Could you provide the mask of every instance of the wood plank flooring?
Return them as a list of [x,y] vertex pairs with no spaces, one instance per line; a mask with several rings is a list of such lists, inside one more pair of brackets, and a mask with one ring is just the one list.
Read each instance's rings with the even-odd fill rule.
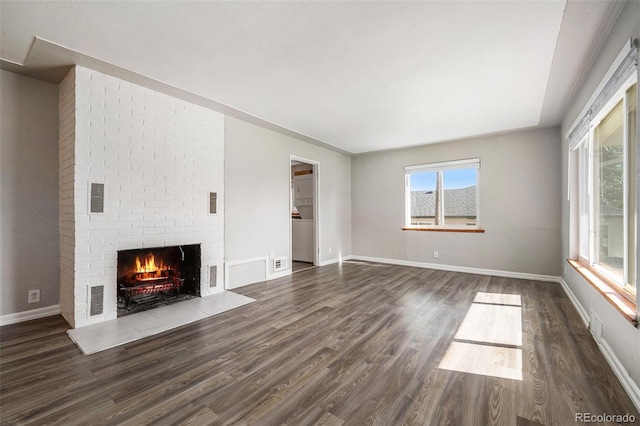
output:
[[[558,284],[386,265],[347,262],[299,272],[292,276],[235,290],[258,302],[153,337],[85,357],[65,334],[68,326],[60,315],[0,328],[0,424],[129,425],[151,424],[364,425],[575,425],[575,412],[639,415]],[[474,374],[438,367],[449,348],[480,344],[479,354],[490,348],[520,353],[522,380],[507,379],[493,373]],[[477,337],[464,326],[461,340],[455,337],[472,305],[513,306],[514,294],[521,297],[521,317],[506,309],[496,309],[488,321],[522,321],[520,341],[511,339],[513,324],[508,325],[504,336],[480,332]]]

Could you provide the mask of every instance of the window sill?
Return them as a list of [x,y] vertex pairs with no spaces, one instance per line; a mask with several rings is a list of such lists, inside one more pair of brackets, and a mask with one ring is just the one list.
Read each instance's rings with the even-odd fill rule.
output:
[[638,318],[636,314],[636,305],[625,297],[618,289],[601,278],[578,261],[573,259],[567,259],[567,262],[613,306],[617,310],[635,327],[638,328]]
[[447,232],[470,233],[484,233],[485,231],[484,229],[470,228],[471,229],[463,228],[432,228],[410,227],[403,227],[402,230],[405,231],[410,231],[433,232]]

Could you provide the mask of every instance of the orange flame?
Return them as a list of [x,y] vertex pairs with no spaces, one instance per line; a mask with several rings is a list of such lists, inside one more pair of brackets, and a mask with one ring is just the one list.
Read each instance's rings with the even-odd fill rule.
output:
[[161,259],[157,264],[153,254],[148,254],[144,259],[144,263],[137,256],[135,260],[136,264],[136,274],[138,274],[138,279],[144,280],[145,279],[151,279],[156,278],[162,276],[162,271],[170,269]]

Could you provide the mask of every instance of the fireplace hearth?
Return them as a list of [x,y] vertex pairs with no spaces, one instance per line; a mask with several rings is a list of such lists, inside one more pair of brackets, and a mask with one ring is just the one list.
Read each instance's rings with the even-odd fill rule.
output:
[[118,251],[117,284],[118,317],[163,306],[180,301],[200,296],[200,244],[127,250]]

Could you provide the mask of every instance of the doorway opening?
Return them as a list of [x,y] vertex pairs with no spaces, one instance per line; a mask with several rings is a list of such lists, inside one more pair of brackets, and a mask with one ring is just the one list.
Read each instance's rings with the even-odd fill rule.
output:
[[292,273],[312,268],[319,264],[319,244],[318,237],[319,219],[318,214],[319,210],[318,189],[318,163],[314,161],[292,156],[290,163],[291,174],[290,197],[291,224],[290,241]]

